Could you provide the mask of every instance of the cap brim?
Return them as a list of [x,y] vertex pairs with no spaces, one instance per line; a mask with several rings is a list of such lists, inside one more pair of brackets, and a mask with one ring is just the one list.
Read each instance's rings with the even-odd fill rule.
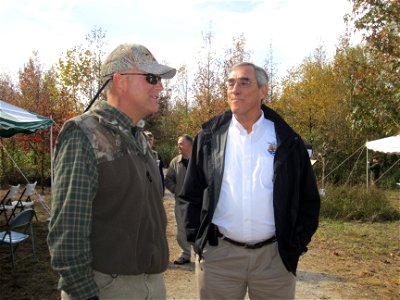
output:
[[174,77],[176,73],[176,69],[172,68],[171,67],[153,62],[155,63],[149,64],[142,64],[138,65],[139,68],[144,71],[152,74],[157,75],[164,79],[170,79]]

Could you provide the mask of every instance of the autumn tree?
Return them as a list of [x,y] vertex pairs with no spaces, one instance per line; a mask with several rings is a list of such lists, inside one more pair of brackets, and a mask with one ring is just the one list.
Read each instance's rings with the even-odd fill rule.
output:
[[190,113],[193,108],[191,105],[191,101],[192,93],[190,86],[189,75],[189,71],[187,65],[182,65],[178,68],[177,72],[174,90],[175,94],[173,105],[170,112],[170,117],[168,120],[168,124],[172,127],[171,134],[171,143],[176,149],[176,141],[177,137],[184,133],[193,134],[194,132],[193,128],[190,126],[191,122]]
[[223,62],[223,82],[227,82],[226,81],[233,65],[243,62],[248,61],[250,61],[251,56],[251,52],[250,51],[246,51],[245,47],[246,45],[246,39],[243,33],[237,37],[233,37],[232,40],[232,48],[229,48],[225,50],[225,58]]
[[194,78],[192,87],[194,102],[193,101],[194,106],[191,115],[191,123],[187,125],[191,127],[192,132],[197,132],[200,128],[201,124],[208,120],[212,116],[216,114],[218,109],[218,105],[223,97],[220,90],[221,82],[221,78],[220,63],[216,56],[216,52],[213,46],[213,33],[210,31],[203,33],[203,39],[204,45],[199,53],[198,62],[198,68],[194,75]]
[[[19,73],[19,95],[14,98],[14,104],[27,110],[37,114],[50,117],[52,113],[53,103],[50,99],[55,88],[55,80],[52,72],[44,70],[38,58],[38,53],[34,52],[32,56]],[[29,180],[40,180],[43,188],[45,178],[49,178],[50,164],[50,131],[48,129],[39,131],[31,135],[18,134],[10,139],[9,150],[18,166],[23,166],[23,170]],[[20,174],[12,172],[8,175],[18,178],[22,178]]]
[[333,101],[326,100],[333,96],[326,92],[331,91],[332,75],[332,71],[326,58],[323,47],[316,49],[313,55],[303,60],[302,64],[296,68],[292,69],[289,74],[282,82],[282,95],[278,103],[273,105],[276,109],[285,114],[286,119],[292,124],[297,131],[301,133],[311,143],[315,141],[328,117],[329,106]]
[[101,84],[101,72],[102,57],[104,53],[104,46],[106,45],[105,36],[105,32],[100,28],[95,27],[90,33],[86,35],[86,40],[89,45],[77,45],[67,50],[59,60],[55,68],[61,96],[64,106],[69,106],[71,114],[75,115],[81,113],[96,93]]
[[159,108],[157,112],[152,114],[145,118],[146,124],[146,129],[151,131],[155,137],[160,140],[166,137],[165,133],[164,120],[169,114],[169,108],[171,99],[171,95],[170,80],[166,79],[162,83],[164,88],[162,92],[160,93],[159,98]]
[[352,14],[345,16],[345,21],[349,22],[353,22],[356,30],[361,31],[364,38],[368,46],[379,52],[384,56],[387,63],[394,63],[395,67],[399,67],[400,51],[400,2],[396,0],[350,0],[353,4]]
[[[10,76],[5,73],[0,74],[0,100],[10,103],[16,104],[18,94]],[[1,164],[0,171],[0,183],[5,182],[5,177],[9,172],[9,171],[12,166],[4,150],[3,146],[6,147],[8,146],[10,139],[2,139],[0,136],[0,166]]]
[[[353,150],[348,140],[351,136],[346,118],[348,114],[346,103],[341,80],[335,74],[331,62],[327,59],[323,48],[319,47],[297,67],[293,68],[282,81],[282,92],[278,100],[270,103],[271,107],[278,111],[293,128],[303,137],[305,141],[312,145],[314,150],[314,155],[320,160],[324,160],[328,168],[333,168],[350,154]],[[316,166],[317,171],[320,166]]]
[[357,61],[353,61],[353,67],[348,82],[352,87],[352,120],[359,134],[369,138],[375,138],[398,133],[400,129],[400,113],[398,107],[400,107],[400,79],[399,75],[400,69],[400,2],[387,0],[352,0],[353,6],[352,15],[345,18],[348,22],[353,21],[355,29],[362,33],[365,43],[354,49],[347,47],[340,49],[342,56],[347,50],[348,54],[357,55]]
[[14,100],[17,93],[17,92],[10,76],[10,75],[3,73],[5,74],[0,74],[0,99],[7,102],[12,103],[13,103]]
[[213,33],[209,31],[210,32],[203,33],[203,39],[204,45],[201,50],[199,54],[198,69],[194,77],[193,88],[195,100],[198,106],[203,107],[210,107],[211,102],[221,98],[220,92],[218,88],[220,83],[219,72],[219,63],[216,57],[216,53],[213,47]]
[[384,63],[373,57],[362,45],[358,46],[338,49],[335,59],[335,71],[341,79],[346,88],[346,104],[349,109],[348,122],[352,129],[352,135],[360,140],[372,139],[396,133],[399,128],[399,115],[398,111],[399,103],[389,79],[383,77]]
[[223,96],[221,106],[221,110],[228,108],[227,99],[227,88],[225,84],[227,80],[233,66],[238,63],[245,62],[249,62],[251,58],[251,52],[245,49],[246,45],[246,39],[243,33],[236,37],[232,37],[232,43],[231,48],[226,48],[224,58],[222,64],[222,81],[220,86],[221,92]]
[[85,104],[89,102],[92,94],[92,86],[94,79],[92,65],[93,55],[89,50],[85,49],[81,46],[74,46],[65,52],[56,65],[56,74],[62,98],[61,100],[65,106],[69,106],[70,111],[75,115],[83,111]]

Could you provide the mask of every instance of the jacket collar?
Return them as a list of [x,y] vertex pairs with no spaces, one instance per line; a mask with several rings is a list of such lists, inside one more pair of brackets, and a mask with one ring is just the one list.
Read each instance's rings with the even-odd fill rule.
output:
[[106,101],[100,101],[95,104],[93,108],[88,112],[98,117],[99,122],[109,127],[118,127],[121,131],[121,129],[125,131],[130,132],[132,127],[137,127],[142,131],[145,125],[145,121],[141,120],[136,124],[133,123],[130,117],[110,104]]
[[[289,138],[297,135],[293,130],[284,120],[279,114],[270,108],[263,104],[262,103],[261,108],[263,112],[265,118],[273,122],[274,122],[278,146],[283,141]],[[226,110],[226,111],[219,115],[211,119],[207,122],[203,124],[202,129],[207,131],[211,131],[211,133],[223,132],[227,130],[229,126],[230,122],[232,118],[232,113],[230,110]]]
[[[102,126],[110,128],[116,132],[120,132],[127,142],[133,145],[140,153],[144,154],[147,152],[151,153],[151,149],[147,142],[143,132],[144,121],[140,121],[135,125],[132,121],[130,117],[121,111],[111,105],[105,101],[100,101],[94,105],[92,109],[87,112],[86,114],[94,116]],[[131,134],[135,132],[135,134]]]

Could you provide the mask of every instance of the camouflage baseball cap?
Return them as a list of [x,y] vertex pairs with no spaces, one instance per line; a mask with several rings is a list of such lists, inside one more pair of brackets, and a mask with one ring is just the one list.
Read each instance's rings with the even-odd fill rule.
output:
[[177,70],[165,65],[159,64],[149,50],[144,46],[137,44],[121,44],[110,53],[102,65],[101,72],[102,78],[105,79],[115,73],[127,70],[134,67],[139,69],[144,72],[153,74],[165,79],[169,79],[175,76]]

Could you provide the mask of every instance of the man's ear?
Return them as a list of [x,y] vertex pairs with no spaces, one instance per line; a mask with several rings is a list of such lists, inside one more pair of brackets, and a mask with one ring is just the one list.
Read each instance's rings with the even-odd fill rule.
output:
[[116,73],[114,74],[113,75],[113,85],[118,89],[124,88],[126,84],[126,81],[123,75]]
[[261,86],[260,90],[260,94],[262,101],[264,98],[265,100],[268,94],[269,88],[267,84],[266,84],[262,86]]

